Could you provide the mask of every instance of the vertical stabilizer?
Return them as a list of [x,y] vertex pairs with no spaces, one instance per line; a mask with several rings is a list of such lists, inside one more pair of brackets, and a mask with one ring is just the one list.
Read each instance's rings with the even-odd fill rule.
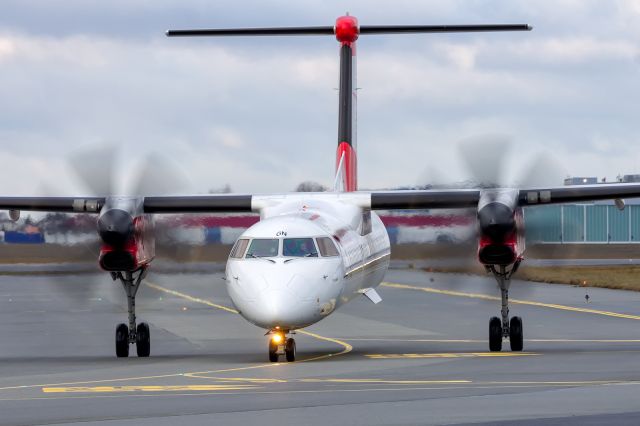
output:
[[171,37],[196,37],[209,36],[213,37],[242,36],[323,36],[334,35],[340,44],[339,122],[338,131],[338,145],[336,159],[336,180],[341,179],[333,186],[343,191],[357,191],[356,112],[356,41],[360,35],[373,34],[452,33],[520,31],[528,31],[532,28],[525,24],[436,25],[359,25],[357,18],[347,15],[337,18],[334,26],[274,27],[197,29],[169,30],[166,34]]
[[337,18],[334,29],[335,35],[340,44],[340,70],[339,95],[338,146],[336,156],[336,177],[342,176],[342,187],[344,191],[357,191],[357,185],[356,112],[357,95],[356,90],[356,43],[359,33],[359,27],[357,18],[347,15]]

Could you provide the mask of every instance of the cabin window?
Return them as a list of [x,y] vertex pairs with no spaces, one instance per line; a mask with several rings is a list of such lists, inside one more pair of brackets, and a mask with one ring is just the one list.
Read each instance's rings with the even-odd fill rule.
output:
[[270,257],[274,257],[278,255],[279,243],[279,239],[253,239],[250,244],[249,248],[245,257],[247,258]]
[[288,238],[283,240],[283,255],[286,257],[318,257],[318,253],[312,238]]
[[233,258],[241,258],[244,256],[249,240],[247,239],[239,239],[234,246],[231,252],[230,257]]
[[323,257],[332,257],[339,256],[339,253],[336,247],[331,238],[325,237],[321,237],[316,239],[318,246],[320,252]]

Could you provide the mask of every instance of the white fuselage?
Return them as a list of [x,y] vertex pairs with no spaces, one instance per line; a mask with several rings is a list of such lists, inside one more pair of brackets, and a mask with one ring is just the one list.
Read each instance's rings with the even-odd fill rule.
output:
[[389,264],[390,247],[388,235],[380,218],[374,213],[329,195],[315,197],[301,195],[268,201],[260,206],[261,220],[243,233],[236,243],[227,264],[226,271],[227,290],[235,306],[243,317],[257,326],[267,329],[292,330],[308,326],[326,317],[343,304],[362,294],[364,289],[375,288],[383,279]]

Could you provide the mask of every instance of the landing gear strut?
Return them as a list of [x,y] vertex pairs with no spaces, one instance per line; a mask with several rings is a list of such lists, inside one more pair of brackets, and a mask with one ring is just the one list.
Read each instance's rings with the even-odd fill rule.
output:
[[117,325],[115,339],[117,357],[129,357],[129,344],[136,344],[137,353],[138,357],[148,357],[150,354],[150,334],[149,325],[145,322],[136,325],[135,304],[135,298],[142,280],[146,277],[147,268],[145,268],[132,272],[111,272],[113,280],[119,279],[125,291],[127,297],[128,313],[128,326],[124,323]]
[[499,265],[497,270],[493,265],[486,267],[496,279],[501,291],[501,302],[502,306],[501,313],[501,318],[496,317],[492,317],[489,324],[489,345],[491,351],[501,351],[503,338],[509,338],[511,351],[523,351],[523,326],[521,317],[514,316],[509,321],[509,308],[508,297],[511,277],[517,270],[520,264],[521,260],[517,260],[513,265],[509,271],[505,265]]
[[271,337],[269,341],[269,346],[268,353],[270,362],[278,362],[280,355],[285,355],[286,362],[294,362],[296,355],[296,344],[294,338],[286,338],[287,333],[279,330],[271,332]]

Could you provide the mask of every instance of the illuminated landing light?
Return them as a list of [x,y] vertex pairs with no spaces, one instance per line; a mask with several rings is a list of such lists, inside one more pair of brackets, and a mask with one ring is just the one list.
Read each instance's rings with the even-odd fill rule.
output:
[[271,338],[273,343],[277,344],[281,344],[284,340],[284,338],[283,334],[279,333],[274,333]]

